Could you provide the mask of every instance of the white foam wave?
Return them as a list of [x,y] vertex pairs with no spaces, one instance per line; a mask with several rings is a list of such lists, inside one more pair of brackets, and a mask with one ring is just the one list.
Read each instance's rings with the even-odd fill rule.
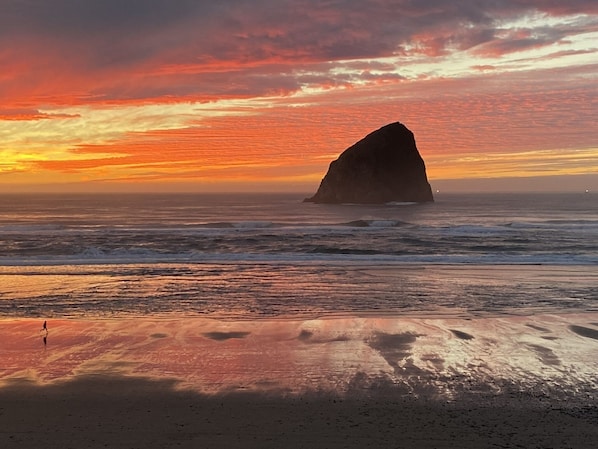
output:
[[369,265],[386,264],[447,264],[468,265],[472,264],[521,265],[529,264],[538,265],[575,265],[598,266],[598,255],[584,254],[521,254],[517,255],[500,253],[464,254],[405,254],[401,255],[385,254],[318,253],[279,253],[271,254],[249,253],[203,253],[161,254],[149,250],[110,252],[87,250],[78,254],[62,256],[0,257],[0,266],[83,265],[111,264],[118,265],[136,264],[191,263],[251,264],[256,263],[283,263],[287,264],[320,263],[365,264]]
[[239,229],[256,229],[269,228],[274,226],[274,223],[270,221],[240,221],[242,222],[237,222],[232,224],[233,227]]
[[395,201],[386,203],[387,206],[405,206],[418,205],[421,203],[413,202],[393,202]]

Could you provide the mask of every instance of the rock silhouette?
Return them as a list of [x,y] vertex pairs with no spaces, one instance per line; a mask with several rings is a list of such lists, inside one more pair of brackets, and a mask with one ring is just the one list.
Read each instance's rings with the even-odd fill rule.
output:
[[332,162],[315,195],[304,201],[319,203],[363,203],[370,204],[394,202],[433,202],[432,191],[426,175],[424,162],[417,149],[413,133],[401,123],[396,122],[387,125],[369,134],[364,138],[345,150],[338,159]]

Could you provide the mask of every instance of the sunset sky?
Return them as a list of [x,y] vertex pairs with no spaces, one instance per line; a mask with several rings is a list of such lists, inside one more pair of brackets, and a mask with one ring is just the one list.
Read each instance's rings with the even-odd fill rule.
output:
[[311,191],[316,189],[331,160],[368,133],[388,123],[400,120],[413,131],[433,188],[453,190],[598,190],[598,0],[322,0],[0,0],[0,191],[60,190],[267,191]]

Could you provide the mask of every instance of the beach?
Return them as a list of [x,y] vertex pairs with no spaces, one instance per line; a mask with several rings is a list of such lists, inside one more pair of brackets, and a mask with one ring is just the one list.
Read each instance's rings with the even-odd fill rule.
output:
[[593,195],[441,195],[430,204],[350,205],[327,206],[303,203],[300,195],[0,195],[0,448],[367,448],[595,448],[598,444],[598,276],[598,218]]
[[0,319],[3,364],[0,381],[0,447],[276,447],[594,447],[598,438],[597,376],[598,312],[568,314],[459,316],[445,315],[380,316],[373,314],[261,320],[239,320],[181,316],[47,320],[47,334],[40,319]]

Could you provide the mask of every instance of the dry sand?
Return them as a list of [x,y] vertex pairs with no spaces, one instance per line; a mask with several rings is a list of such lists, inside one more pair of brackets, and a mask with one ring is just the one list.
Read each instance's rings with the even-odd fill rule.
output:
[[82,448],[86,447],[159,448],[177,447],[334,448],[485,448],[489,447],[562,448],[598,448],[598,313],[571,315],[476,317],[337,317],[333,319],[237,321],[174,317],[160,319],[70,320],[48,320],[48,334],[40,330],[43,320],[0,320],[0,448]]

